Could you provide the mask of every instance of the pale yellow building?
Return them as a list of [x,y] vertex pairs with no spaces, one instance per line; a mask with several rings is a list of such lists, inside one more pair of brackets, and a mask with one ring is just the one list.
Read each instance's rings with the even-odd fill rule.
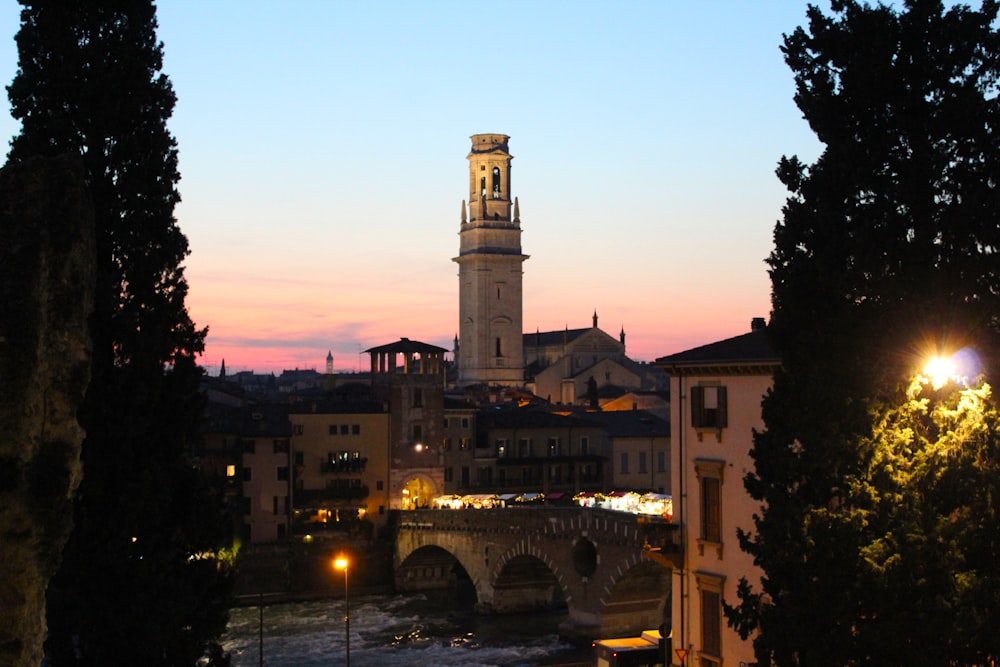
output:
[[296,406],[289,415],[291,426],[291,498],[294,537],[322,535],[324,531],[350,529],[350,523],[366,518],[377,527],[384,524],[390,504],[389,493],[389,414],[380,405],[369,402],[359,405],[340,403],[312,402]]
[[[753,430],[762,430],[761,402],[781,361],[768,343],[764,319],[755,317],[749,333],[657,359],[655,363],[670,375],[673,473],[674,522],[680,525],[683,548],[683,567],[673,572],[672,619],[672,648],[688,652],[687,665],[736,667],[754,662],[752,644],[728,627],[722,613],[722,600],[733,606],[740,603],[736,592],[740,578],[746,577],[759,591],[760,573],[749,555],[740,549],[736,530],[753,531],[752,516],[761,508],[746,493],[742,478],[754,468],[749,453],[753,443]],[[678,665],[676,651],[670,653]]]

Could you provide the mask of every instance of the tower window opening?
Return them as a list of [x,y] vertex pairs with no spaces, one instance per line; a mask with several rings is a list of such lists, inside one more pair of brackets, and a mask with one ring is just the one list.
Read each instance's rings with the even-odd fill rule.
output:
[[500,194],[501,190],[500,179],[500,171],[498,167],[494,167],[492,174],[493,174],[492,183],[493,199],[499,199],[501,198]]
[[482,196],[485,197],[486,195],[486,177],[484,176],[480,178],[482,179],[480,184]]
[[495,356],[498,357],[502,356],[501,351],[501,339],[497,336],[495,343]]

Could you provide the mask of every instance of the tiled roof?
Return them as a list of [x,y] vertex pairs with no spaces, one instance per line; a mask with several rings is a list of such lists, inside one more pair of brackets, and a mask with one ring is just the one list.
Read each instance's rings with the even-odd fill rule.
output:
[[710,365],[754,364],[780,364],[780,357],[771,345],[765,329],[760,329],[751,332],[670,355],[658,358],[654,364],[662,367]]

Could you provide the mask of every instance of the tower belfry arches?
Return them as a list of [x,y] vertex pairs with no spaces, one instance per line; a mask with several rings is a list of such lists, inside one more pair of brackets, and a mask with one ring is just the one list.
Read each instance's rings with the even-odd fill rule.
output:
[[454,260],[459,266],[459,344],[455,355],[459,371],[458,384],[464,386],[478,384],[518,386],[524,383],[522,295],[523,262],[529,257],[522,253],[519,203],[511,197],[511,157],[508,146],[509,136],[501,134],[477,134],[470,137],[468,220],[464,201],[460,226],[460,253]]

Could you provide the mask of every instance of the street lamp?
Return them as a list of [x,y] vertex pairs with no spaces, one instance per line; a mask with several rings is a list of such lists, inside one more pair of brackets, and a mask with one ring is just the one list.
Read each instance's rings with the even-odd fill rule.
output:
[[923,370],[923,375],[927,377],[934,389],[938,390],[956,375],[956,365],[955,360],[951,357],[945,357],[937,356],[928,361]]
[[345,610],[344,620],[345,622],[345,667],[350,667],[350,614],[349,601],[348,572],[349,560],[345,557],[341,556],[336,558],[334,565],[336,569],[343,570],[344,574]]

